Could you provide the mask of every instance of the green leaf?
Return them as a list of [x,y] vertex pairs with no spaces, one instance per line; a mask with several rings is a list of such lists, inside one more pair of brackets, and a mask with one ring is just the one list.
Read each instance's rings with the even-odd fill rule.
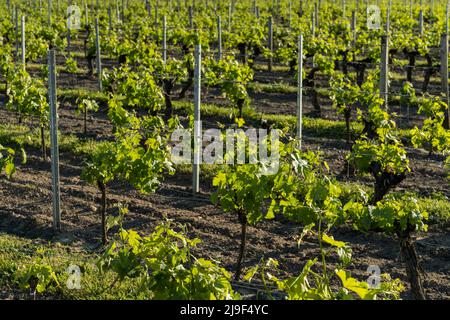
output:
[[370,289],[368,288],[368,284],[364,282],[360,282],[353,278],[351,278],[347,272],[343,270],[336,270],[336,273],[342,282],[343,286],[347,289],[356,293],[361,299],[365,299],[370,296]]
[[8,178],[11,178],[12,176],[15,172],[15,165],[11,162],[10,162],[6,164],[5,168],[5,172]]
[[344,248],[346,245],[346,243],[341,241],[334,240],[334,239],[331,235],[331,237],[325,234],[323,234],[322,237],[322,241],[323,241],[328,244],[335,247],[340,248]]
[[259,266],[257,265],[253,267],[244,275],[243,280],[246,281],[251,282],[252,279],[258,271],[259,270]]
[[27,160],[27,155],[25,150],[23,149],[25,148],[21,148],[22,162],[22,164],[26,164]]

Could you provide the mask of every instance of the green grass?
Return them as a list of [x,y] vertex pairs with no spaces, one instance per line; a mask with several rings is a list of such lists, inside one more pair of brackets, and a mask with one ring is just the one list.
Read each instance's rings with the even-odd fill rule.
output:
[[[421,195],[415,192],[409,192],[408,190],[407,194],[417,199],[420,209],[429,213],[429,219],[428,223],[431,225],[446,225],[450,223],[450,202],[448,198],[444,195],[440,193],[436,193],[426,196]],[[373,193],[372,192],[372,185],[364,185],[360,183],[356,182],[341,182],[341,187],[343,190],[343,195],[344,199],[347,195],[353,194],[358,188],[362,190],[369,194]],[[400,197],[405,195],[405,192],[394,192],[389,193],[391,194]]]
[[[26,125],[0,124],[0,143],[7,145],[22,145],[40,150],[40,134],[37,128],[30,130]],[[328,120],[320,118],[311,118],[305,117],[303,131],[305,135],[317,138],[328,138],[345,140],[345,121]],[[269,114],[261,114],[247,107],[243,112],[248,126],[260,126],[262,120],[276,128],[286,128],[293,134],[296,123],[296,117],[291,115]],[[416,195],[423,209],[430,213],[432,223],[447,223],[450,219],[450,202],[443,196],[424,197]],[[72,134],[60,134],[60,150],[73,153],[82,156],[90,155],[101,142],[90,139],[82,139]],[[202,117],[213,119],[220,123],[226,124],[233,123],[231,115],[237,111],[229,107],[210,104],[202,104]],[[61,95],[68,98],[87,97],[107,101],[107,97],[102,93],[84,90],[64,90]],[[185,116],[193,114],[193,104],[187,101],[174,101],[174,108],[177,115]],[[202,178],[210,179],[215,176],[219,168],[217,165],[201,165]],[[191,165],[182,165],[175,167],[179,173],[190,174],[192,169]],[[410,138],[410,130],[399,130],[400,136],[407,142]],[[360,123],[352,122],[352,131],[358,133],[363,129]],[[370,193],[370,188],[359,184],[353,185],[364,188]],[[46,140],[49,147],[49,138],[47,134]],[[350,184],[348,188],[353,188]]]
[[437,194],[427,197],[418,197],[418,203],[421,208],[429,213],[429,224],[448,225],[450,222],[450,200],[441,194]]
[[[38,299],[47,297],[63,299],[140,299],[140,295],[135,292],[137,284],[130,280],[116,282],[113,273],[101,273],[96,265],[99,257],[96,253],[86,251],[82,249],[68,246],[58,243],[48,243],[42,240],[23,238],[7,234],[0,233],[0,290],[17,294],[24,298],[34,298],[30,295],[30,289],[21,288],[19,279],[20,271],[36,262],[41,257],[43,264],[51,266],[58,278],[59,286],[55,284],[51,285],[45,293],[36,295]],[[69,276],[67,270],[70,265],[79,266],[81,273],[81,289],[69,289],[66,284]]]
[[[41,70],[43,65],[42,64],[32,63],[27,63],[26,69],[28,70],[26,71],[39,71]],[[76,72],[72,74],[78,74],[78,75],[87,73],[87,69],[85,69],[78,67]],[[66,67],[64,66],[57,66],[57,72],[66,72]]]
[[[221,165],[213,164],[201,164],[200,167],[200,175],[202,179],[212,180],[217,174],[219,172]],[[192,174],[192,165],[186,164],[184,165],[176,165],[175,167],[177,175],[178,173],[185,174]]]
[[102,92],[84,89],[85,88],[81,88],[77,89],[64,89],[58,90],[57,94],[59,99],[75,100],[79,98],[82,99],[90,99],[94,100],[101,105],[107,106],[108,100],[109,100],[108,95]]
[[[390,80],[401,81],[406,81],[406,71],[401,73],[397,73],[391,72],[390,75]],[[417,81],[422,82],[424,81],[424,75],[421,69],[420,71],[417,70],[413,72],[413,81]],[[440,83],[440,77],[438,77],[434,75],[430,79],[430,84],[433,83]],[[427,67],[426,65],[422,65],[421,67]]]
[[[83,51],[77,51],[75,52],[71,52],[71,54],[72,54],[74,58],[83,59],[87,58],[85,56],[85,52]],[[101,59],[108,59],[110,58],[109,55],[103,54],[101,54]],[[84,42],[83,45],[84,47]]]
[[[312,135],[318,138],[329,138],[346,140],[345,126],[345,122],[341,120],[331,120],[319,118],[315,118],[303,117],[303,131],[305,135]],[[271,114],[258,113],[253,108],[247,108],[243,110],[243,115],[248,125],[259,127],[262,119],[274,128],[282,129],[287,128],[289,132],[294,133],[297,118],[293,115]],[[75,100],[79,98],[95,99],[100,105],[106,106],[109,99],[106,93],[84,89],[63,89],[58,91],[58,97],[62,100]],[[202,104],[201,111],[202,117],[208,118],[212,118],[221,123],[226,124],[232,122],[233,115],[237,114],[237,110],[230,107],[214,105],[215,104]],[[193,115],[193,103],[186,101],[173,101],[175,114],[184,116]],[[273,90],[276,92],[283,89],[286,93],[291,92],[295,92],[296,88],[281,83],[272,85],[260,84],[255,84],[259,90]],[[352,131],[357,134],[363,129],[361,123],[352,122]],[[409,130],[399,130],[399,135],[407,141],[410,136]]]
[[[287,72],[289,71],[289,67],[288,66],[280,65],[273,65],[272,67],[272,71],[277,72]],[[268,67],[267,63],[259,63],[254,65],[254,70],[257,71],[268,71]]]
[[[345,126],[345,121],[337,121],[318,118],[303,117],[303,131],[305,135],[311,135],[318,138],[346,139]],[[250,108],[243,109],[243,116],[247,124],[253,126],[260,126],[262,120],[267,122],[272,128],[282,129],[286,128],[289,132],[293,133],[296,126],[296,117],[291,115],[271,114],[261,114]],[[215,119],[218,122],[226,124],[232,122],[232,115],[236,113],[236,109],[224,106],[220,106],[209,104],[202,104],[201,109],[202,117]],[[193,114],[193,104],[188,102],[183,102],[175,101],[174,106],[177,115],[187,116]],[[352,130],[358,132],[362,131],[362,125],[358,123],[352,123]]]
[[[88,70],[86,69],[81,68],[78,66],[75,72],[71,72],[71,74],[83,75],[87,74]],[[57,73],[63,72],[67,72],[65,66],[57,66]]]
[[[85,59],[85,52],[83,51],[75,51],[77,52],[72,52],[72,54],[74,58]],[[83,45],[84,47],[84,44]]]
[[[37,128],[31,129],[28,127],[23,125],[5,124],[0,124],[0,143],[3,144],[17,147],[19,146],[30,147],[36,149],[40,149],[41,147],[40,130]],[[59,134],[59,143],[60,151],[67,152],[72,152],[76,155],[82,155],[82,156],[91,154],[98,144],[105,142],[100,142],[90,139],[81,139],[72,134]],[[50,146],[50,141],[48,129],[45,136],[46,138],[46,146]]]
[[292,94],[297,93],[297,87],[290,85],[289,84],[280,82],[276,83],[271,83],[269,84],[257,82],[253,82],[248,85],[248,89],[252,90],[257,93],[265,92],[268,93],[279,93]]

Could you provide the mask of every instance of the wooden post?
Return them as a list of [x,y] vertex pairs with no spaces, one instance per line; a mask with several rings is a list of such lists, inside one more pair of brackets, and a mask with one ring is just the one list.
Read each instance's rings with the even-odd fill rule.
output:
[[[448,78],[448,56],[449,52],[448,41],[448,33],[444,33],[441,37],[441,73],[441,90],[445,97],[447,105],[450,103]],[[450,123],[449,110],[447,107],[445,115],[445,122],[444,124],[445,128],[450,129]]]
[[424,24],[423,15],[423,10],[421,9],[419,13],[419,32],[420,36],[423,36],[423,28]]
[[292,2],[293,1],[289,0],[288,7],[288,26],[291,27],[292,21]]
[[381,37],[381,54],[380,77],[380,97],[384,100],[384,104],[385,109],[388,109],[388,35],[386,35]]
[[115,9],[116,13],[116,19],[119,24],[120,22],[120,16],[119,1],[117,0],[116,1]]
[[48,0],[48,23],[49,27],[51,27],[51,23],[52,9],[52,0]]
[[21,58],[22,66],[25,71],[26,68],[26,61],[25,54],[26,56],[25,37],[25,16],[23,15],[21,19]]
[[121,20],[124,24],[125,22],[125,5],[124,0],[122,0],[121,5]]
[[14,5],[14,11],[15,35],[16,51],[15,53],[17,57],[19,53],[19,24],[18,19],[19,21],[18,14],[18,9],[16,5]]
[[53,48],[48,54],[49,85],[50,124],[51,147],[52,189],[53,227],[55,232],[61,231],[60,195],[59,163],[58,131],[57,99],[56,96],[56,73],[55,52]]
[[414,18],[413,17],[413,0],[410,0],[410,19]]
[[85,26],[88,27],[89,25],[89,9],[87,3],[85,5]]
[[232,18],[232,5],[230,2],[229,6],[228,15],[228,32],[231,32]]
[[193,174],[193,193],[200,193],[200,183],[199,179],[200,175],[201,149],[202,144],[201,137],[201,130],[202,132],[201,123],[200,113],[201,101],[201,45],[195,45],[195,62],[194,85],[194,151]]
[[112,28],[112,19],[111,10],[111,6],[109,6],[108,9],[108,27],[109,25],[108,30],[109,36],[111,36]]
[[346,0],[342,0],[342,11],[343,17],[345,20],[346,14]]
[[222,58],[222,28],[221,17],[219,16],[217,20],[218,38],[218,60],[219,62]]
[[299,35],[298,52],[298,81],[297,104],[297,137],[299,141],[299,148],[302,149],[302,126],[303,104],[303,35]]
[[353,11],[352,12],[351,29],[351,30],[353,34],[353,42],[355,45],[357,38],[356,28],[357,24],[356,15],[357,14],[355,10]]
[[386,24],[386,34],[389,35],[390,29],[390,10],[389,7],[387,11]]
[[71,21],[72,11],[71,9],[67,18],[67,52],[70,57],[71,36]]
[[163,60],[165,64],[167,61],[167,19],[165,15],[163,17],[163,44],[162,42],[163,50]]
[[314,14],[315,26],[318,27],[319,25],[319,14],[318,3],[316,3],[318,2],[314,3]]
[[449,22],[448,24],[449,16],[449,3],[447,3],[446,8],[446,16],[445,14],[446,20],[445,25],[446,31],[445,31],[448,35],[449,31]]
[[268,22],[268,48],[270,52],[270,55],[268,61],[268,71],[271,72],[272,70],[273,62],[273,58],[272,56],[274,47],[273,46],[273,18],[274,17],[270,16]]
[[146,8],[148,17],[151,17],[151,6],[149,2],[149,0],[146,0]]
[[[316,33],[315,30],[316,26],[315,19],[315,14],[313,13],[311,13],[311,34],[314,39]],[[315,58],[313,55],[312,60],[312,66],[315,67]]]
[[277,0],[276,14],[275,15],[276,21],[279,21],[280,18],[281,8],[280,0]]
[[96,65],[97,69],[98,85],[99,91],[102,91],[102,76],[101,57],[101,53],[100,40],[99,29],[98,18],[96,18],[95,21],[96,44]]
[[158,39],[158,34],[159,34],[158,30],[159,22],[159,3],[156,3],[154,9],[155,7],[154,14],[154,25],[155,31],[157,35],[156,36]]

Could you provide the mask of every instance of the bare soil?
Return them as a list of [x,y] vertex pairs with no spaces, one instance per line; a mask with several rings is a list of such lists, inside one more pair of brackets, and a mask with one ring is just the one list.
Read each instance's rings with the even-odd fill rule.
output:
[[[42,161],[39,150],[27,150],[30,155],[27,165],[18,164],[17,173],[12,180],[1,178],[0,191],[0,231],[28,238],[63,242],[90,251],[98,249],[100,238],[100,216],[97,212],[100,194],[96,188],[79,179],[84,160],[67,152],[61,152],[61,166],[62,234],[54,235],[52,230],[51,185],[50,163]],[[126,203],[130,211],[125,220],[126,227],[134,228],[143,233],[148,233],[165,217],[186,225],[192,237],[198,237],[203,241],[197,250],[197,255],[221,261],[224,267],[232,272],[237,257],[239,242],[240,226],[235,215],[225,213],[211,204],[210,199],[212,188],[210,179],[202,179],[202,193],[193,197],[190,191],[191,176],[178,173],[174,176],[167,177],[157,193],[146,196],[139,193],[126,184],[116,183],[108,188],[109,214],[117,213],[116,203]],[[317,240],[307,239],[299,249],[295,240],[302,226],[277,219],[249,228],[248,247],[244,266],[249,267],[259,262],[261,258],[278,258],[284,276],[298,274],[307,260],[318,256]],[[399,256],[397,240],[374,233],[364,234],[345,228],[340,228],[334,231],[335,238],[352,243],[354,261],[350,269],[357,278],[365,280],[368,276],[366,270],[369,265],[378,265],[382,271],[401,278],[407,284],[404,268]],[[433,228],[426,234],[420,234],[417,239],[417,247],[423,269],[426,273],[425,287],[429,299],[450,299],[450,226]],[[440,159],[428,159],[425,151],[409,150],[412,172],[397,190],[416,191],[424,195],[440,192],[449,197],[450,189]],[[345,156],[347,148],[344,140],[307,137],[305,139],[305,148],[313,150],[322,150],[334,173],[340,180],[359,181],[370,184],[370,178],[345,177]],[[259,94],[253,96],[257,110],[270,113],[295,114],[295,95],[275,94]],[[75,116],[73,101],[65,101],[60,108],[60,128],[63,133],[83,134],[83,123],[81,116]],[[89,117],[89,129],[92,136],[98,139],[111,139],[112,129],[103,110]],[[75,77],[60,72],[58,82],[63,88],[68,86],[96,88],[96,79],[83,75]],[[1,109],[0,122],[5,123],[16,121],[11,114]],[[329,103],[325,108],[325,117],[337,118]],[[336,259],[330,257],[330,268],[335,267]],[[262,73],[259,77],[267,78],[267,74]],[[274,75],[278,79],[287,75]],[[409,298],[409,294],[405,291],[404,298]],[[306,109],[312,108],[307,102]]]

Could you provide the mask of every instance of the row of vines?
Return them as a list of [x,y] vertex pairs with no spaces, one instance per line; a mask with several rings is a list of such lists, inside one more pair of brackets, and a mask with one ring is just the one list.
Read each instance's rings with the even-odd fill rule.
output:
[[[406,147],[424,149],[430,154],[441,157],[443,166],[449,167],[450,137],[446,97],[430,84],[438,73],[440,60],[436,52],[446,28],[446,10],[444,1],[427,2],[422,7],[414,3],[412,10],[401,1],[380,4],[382,24],[386,23],[387,9],[390,5],[389,63],[393,71],[404,73],[398,87],[393,79],[390,85],[392,104],[398,96],[398,106],[418,113],[419,125],[414,124],[405,131],[398,128],[396,115],[380,96],[380,37],[386,34],[386,29],[371,30],[367,28],[367,2],[348,0],[345,8],[339,1],[193,1],[127,1],[120,3],[99,0],[100,4],[74,1],[53,1],[51,15],[41,1],[11,1],[0,6],[0,74],[5,98],[3,107],[17,115],[19,123],[30,116],[39,123],[43,160],[48,159],[45,137],[49,122],[49,105],[47,93],[48,68],[45,62],[48,49],[55,49],[61,62],[57,69],[74,74],[78,71],[77,58],[85,60],[90,77],[95,78],[96,54],[94,19],[98,17],[102,57],[115,63],[110,67],[101,69],[102,92],[107,98],[106,111],[108,120],[114,129],[111,139],[100,141],[85,162],[81,178],[87,183],[96,186],[100,195],[101,236],[104,249],[99,264],[99,272],[113,272],[119,281],[130,278],[140,279],[138,289],[147,297],[158,299],[239,299],[239,293],[233,289],[232,281],[262,281],[270,297],[276,292],[289,299],[399,299],[406,286],[384,273],[378,286],[353,278],[347,268],[352,262],[351,244],[333,239],[333,230],[344,225],[366,234],[379,233],[396,238],[413,299],[426,299],[426,292],[414,239],[417,232],[426,232],[428,215],[410,194],[396,195],[390,192],[407,179],[411,169]],[[109,187],[115,182],[124,181],[143,194],[156,193],[166,175],[175,175],[178,168],[171,159],[171,136],[175,129],[186,128],[193,129],[193,116],[186,119],[178,116],[172,100],[188,99],[194,84],[194,46],[200,44],[202,48],[202,87],[227,97],[233,127],[245,129],[265,123],[254,123],[245,116],[252,105],[249,92],[255,71],[268,61],[288,67],[287,72],[295,84],[298,76],[298,37],[304,35],[304,90],[315,111],[308,116],[321,118],[324,89],[334,109],[347,123],[347,175],[371,176],[372,190],[368,192],[361,188],[347,189],[331,172],[320,151],[299,149],[294,125],[283,123],[264,124],[280,131],[280,160],[278,173],[271,175],[263,175],[265,163],[219,166],[213,181],[214,191],[211,201],[227,213],[234,214],[241,227],[240,247],[233,276],[216,262],[197,257],[191,252],[201,240],[188,238],[186,230],[173,221],[165,221],[145,236],[122,226],[128,209],[122,208],[119,216],[107,216]],[[306,261],[298,275],[284,279],[275,276],[281,262],[270,259],[244,271],[247,233],[260,222],[279,217],[301,226],[301,233],[295,236],[300,247],[304,237],[315,237],[321,253],[316,259]],[[34,288],[40,292],[59,281],[50,267],[40,260],[22,270],[21,278],[27,286],[35,277]],[[18,161],[26,161],[26,147],[0,145],[0,169],[7,175],[1,179],[14,179]],[[79,113],[84,119],[84,133],[88,139],[88,113],[99,112],[101,103],[94,98],[79,98],[76,102]],[[23,15],[27,20],[25,66],[20,61],[20,43],[18,18]],[[79,5],[82,26],[77,30],[68,28],[67,5]],[[219,57],[217,17],[222,17],[221,50]],[[418,12],[423,14],[425,27],[418,32]],[[269,41],[269,17],[274,22],[273,39]],[[28,72],[28,67],[37,64],[43,66],[39,72]],[[339,262],[332,269],[327,262],[331,255]],[[73,43],[83,43],[83,52],[75,52]],[[166,36],[162,31],[163,16],[168,25]],[[415,61],[426,60],[426,66],[418,68]],[[352,121],[361,126],[361,131],[355,130]],[[161,46],[165,38],[168,52]],[[419,87],[416,78],[424,79]]]

